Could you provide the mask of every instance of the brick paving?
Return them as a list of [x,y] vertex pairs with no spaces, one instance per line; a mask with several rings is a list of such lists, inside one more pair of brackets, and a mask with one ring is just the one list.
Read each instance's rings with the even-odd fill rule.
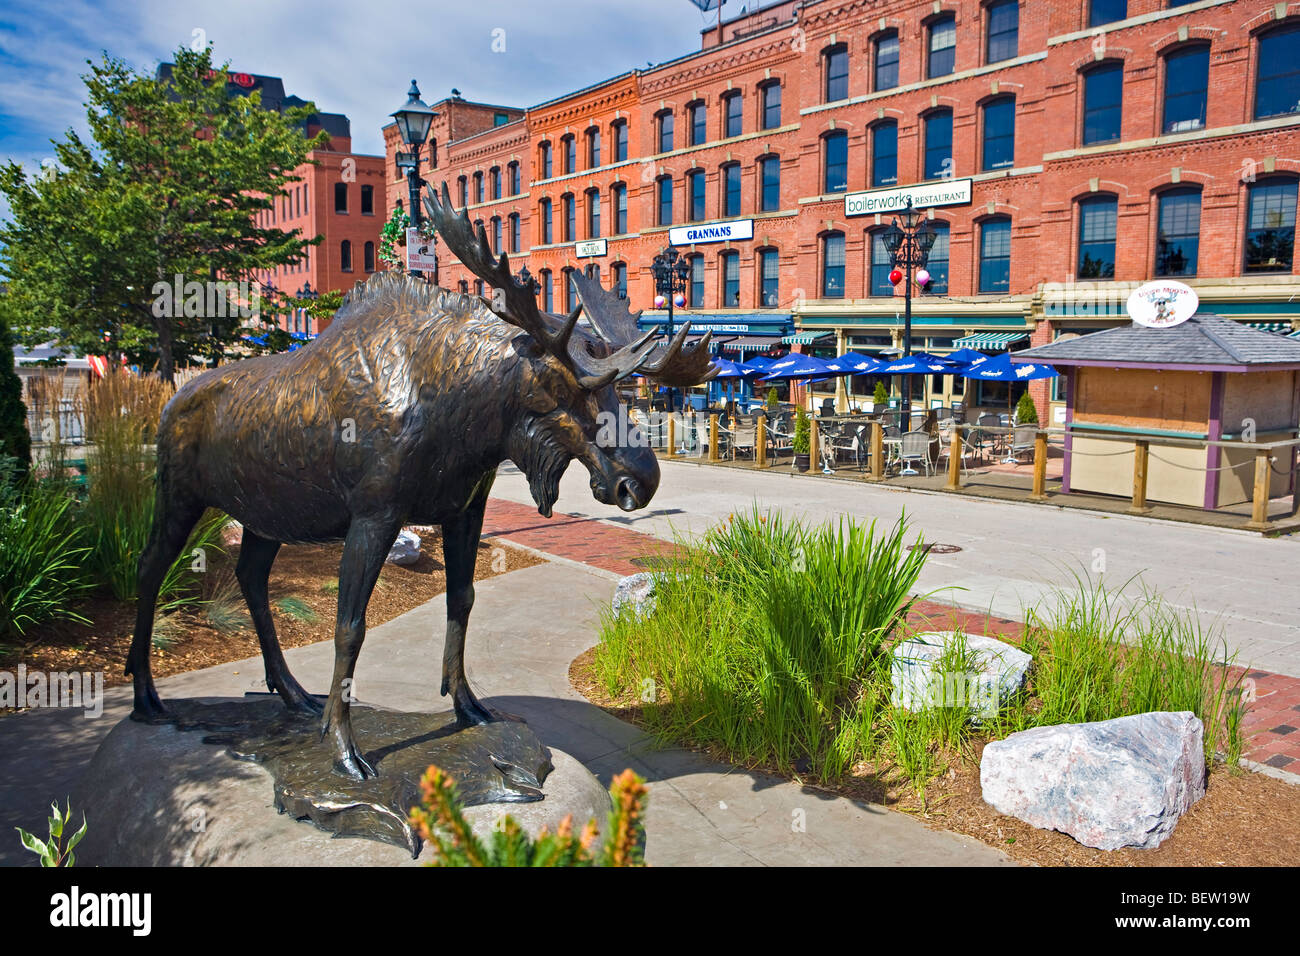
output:
[[[615,527],[593,518],[556,512],[550,520],[540,516],[535,508],[492,497],[484,521],[484,536],[498,537],[534,549],[622,575],[631,574],[653,566],[656,557],[672,552],[672,544],[656,537],[636,531]],[[1252,761],[1300,775],[1300,679],[1254,669],[1246,674],[1247,689],[1254,697],[1243,723],[1248,740],[1246,756]],[[934,630],[962,630],[968,633],[1019,638],[1023,630],[1022,622],[971,612],[934,601],[917,601],[908,619]]]

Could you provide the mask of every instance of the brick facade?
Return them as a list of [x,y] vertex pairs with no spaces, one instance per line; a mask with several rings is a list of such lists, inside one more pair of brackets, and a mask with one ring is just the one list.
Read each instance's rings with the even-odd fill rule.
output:
[[[703,222],[752,218],[753,240],[683,247],[703,256],[703,305],[686,312],[702,324],[785,316],[800,329],[834,333],[834,347],[872,351],[901,340],[902,291],[872,294],[871,233],[890,224],[893,215],[846,216],[845,195],[873,188],[873,137],[882,124],[897,123],[897,184],[904,186],[925,181],[927,117],[941,140],[942,111],[951,111],[951,179],[972,179],[970,203],[933,208],[929,218],[948,227],[947,292],[914,297],[914,347],[944,352],[956,338],[979,332],[1031,336],[1024,344],[1048,342],[1058,333],[1115,324],[1130,284],[1155,276],[1160,195],[1174,187],[1200,188],[1199,256],[1195,277],[1178,277],[1197,288],[1207,308],[1235,318],[1300,324],[1300,271],[1245,272],[1247,209],[1251,186],[1300,178],[1300,111],[1255,118],[1261,36],[1300,25],[1300,4],[1210,0],[1174,5],[1166,0],[1129,0],[1123,19],[1089,28],[1089,0],[1038,0],[1011,5],[1018,21],[1014,40],[995,29],[1011,11],[996,0],[824,0],[777,3],[703,33],[701,50],[523,110],[450,100],[435,104],[439,165],[426,179],[448,183],[458,201],[457,180],[520,163],[520,194],[469,202],[473,219],[520,217],[521,246],[512,259],[554,282],[553,309],[564,309],[563,270],[598,265],[607,285],[616,266],[625,266],[628,296],[636,308],[653,305],[649,261],[669,240],[659,217],[659,179],[672,181],[672,226],[690,222],[689,173],[703,171]],[[1073,299],[1059,294],[1079,277],[1081,200],[1114,197],[1114,273]],[[1208,81],[1201,118],[1167,127],[1165,78],[1180,53],[1208,46]],[[1113,64],[1123,81],[1117,140],[1089,145],[1083,143],[1085,75]],[[987,106],[1014,96],[1014,150],[1005,165],[985,170]],[[1004,291],[981,291],[981,237],[1010,222],[1009,280]],[[843,298],[824,295],[825,236],[844,235]],[[599,195],[605,256],[578,260],[574,243],[587,239],[591,195]],[[776,307],[763,305],[759,251],[774,250],[780,267]],[[847,134],[846,183],[827,191],[827,145]],[[763,210],[759,160],[770,157],[780,164],[779,203]],[[407,197],[395,166],[396,128],[386,128],[388,208]],[[725,302],[724,254],[739,252],[739,302]],[[725,216],[725,166],[739,164],[739,213]],[[446,287],[475,282],[444,250],[440,281]],[[613,188],[627,189],[627,230],[613,232]],[[780,86],[780,117],[764,124],[763,86]],[[953,36],[951,72],[929,79],[929,62],[948,55],[944,37]],[[627,122],[627,160],[613,159],[614,123]],[[834,49],[847,53],[846,90],[833,87]],[[1033,383],[1041,418],[1051,415],[1051,383]],[[704,138],[698,146],[691,139],[693,103],[705,107]],[[726,129],[727,96],[740,95],[739,131]],[[897,80],[889,86],[888,45],[877,41],[897,35]],[[540,209],[547,198],[554,209],[552,241],[544,242]],[[658,126],[663,115],[674,118],[672,148],[661,149]],[[599,164],[590,168],[587,143],[592,128],[602,136]],[[552,175],[540,169],[542,143],[552,144]],[[572,136],[577,169],[567,170],[563,145]],[[953,379],[935,385],[935,399],[952,399]],[[572,197],[575,233],[566,234],[565,197]],[[1112,306],[1099,316],[1096,298]],[[952,34],[939,24],[951,15]]]

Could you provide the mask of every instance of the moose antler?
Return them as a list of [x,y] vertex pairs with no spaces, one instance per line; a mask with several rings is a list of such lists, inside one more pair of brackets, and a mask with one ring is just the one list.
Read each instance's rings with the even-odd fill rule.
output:
[[[635,319],[618,295],[576,272],[572,275],[580,302],[557,331],[539,309],[531,283],[512,275],[507,254],[493,255],[482,223],[475,228],[464,209],[456,213],[445,181],[440,196],[424,195],[425,208],[448,249],[474,274],[500,293],[505,308],[497,308],[497,297],[489,300],[493,313],[531,335],[545,350],[568,365],[583,388],[594,390],[638,372],[675,386],[693,385],[714,377],[707,349],[709,334],[684,354],[682,348],[689,326],[688,322],[660,357],[656,329],[640,334]],[[585,311],[598,337],[576,355],[569,347],[579,317]],[[597,342],[605,347],[606,355],[595,354]]]

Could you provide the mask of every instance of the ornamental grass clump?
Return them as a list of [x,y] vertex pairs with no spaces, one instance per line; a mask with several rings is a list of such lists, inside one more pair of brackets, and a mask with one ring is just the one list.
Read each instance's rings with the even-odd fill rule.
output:
[[654,613],[645,618],[606,615],[594,660],[595,672],[612,696],[635,694],[646,725],[662,739],[718,747],[739,764],[772,766],[835,780],[876,753],[880,740],[879,717],[888,704],[889,686],[886,646],[904,619],[926,554],[922,549],[907,550],[904,520],[884,530],[850,520],[811,528],[777,514],[753,510],[710,530],[696,546],[679,542],[679,556],[659,575]]

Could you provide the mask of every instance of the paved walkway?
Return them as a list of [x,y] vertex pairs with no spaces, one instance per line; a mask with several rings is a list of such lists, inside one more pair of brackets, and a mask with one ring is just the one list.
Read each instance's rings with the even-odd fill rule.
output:
[[[517,543],[623,575],[639,568],[634,559],[663,550],[674,535],[697,533],[731,512],[751,505],[785,508],[814,520],[835,519],[837,503],[853,516],[894,518],[888,507],[904,508],[929,540],[961,543],[961,553],[930,556],[917,591],[941,599],[917,603],[916,612],[935,628],[990,634],[1019,633],[1025,604],[1034,602],[1052,590],[1047,575],[1055,569],[1057,582],[1068,582],[1065,557],[1090,544],[1110,565],[1103,577],[1120,582],[1144,569],[1138,561],[1150,561],[1158,573],[1143,576],[1176,604],[1199,574],[1208,584],[1200,590],[1219,594],[1221,575],[1237,582],[1242,591],[1217,608],[1206,603],[1183,605],[1223,619],[1229,646],[1237,650],[1257,695],[1244,723],[1251,742],[1247,759],[1290,774],[1300,773],[1300,657],[1295,615],[1300,592],[1293,579],[1295,541],[1127,518],[1044,511],[1047,520],[1026,522],[1018,506],[975,501],[967,522],[954,530],[931,530],[934,513],[952,505],[949,497],[914,494],[900,500],[895,489],[858,487],[856,499],[831,496],[808,502],[802,495],[835,486],[831,483],[808,484],[806,479],[772,474],[742,476],[748,483],[729,492],[720,490],[716,470],[680,463],[665,463],[661,487],[648,511],[624,515],[592,502],[582,468],[571,468],[562,485],[561,502],[574,510],[547,521],[538,515],[522,478],[512,466],[503,466],[484,527]],[[1241,579],[1255,567],[1279,584],[1275,596]],[[1268,603],[1262,608],[1239,603],[1241,597],[1254,591]],[[1283,665],[1274,670],[1258,666],[1260,651]],[[581,513],[588,501],[593,514]]]
[[[470,682],[489,705],[526,718],[545,742],[578,758],[607,785],[613,775],[630,766],[648,779],[647,860],[656,865],[1001,865],[1009,862],[1002,853],[967,837],[931,830],[907,815],[804,788],[785,780],[735,769],[681,749],[657,749],[643,733],[586,702],[569,686],[569,662],[595,642],[598,609],[608,603],[614,586],[609,573],[567,562],[537,565],[479,583],[466,653]],[[89,720],[73,710],[36,710],[0,719],[0,833],[19,825],[43,834],[49,802],[70,792],[103,736],[130,710],[129,688],[114,688],[101,718]],[[437,695],[446,602],[438,598],[372,631],[360,657],[355,686],[360,700],[403,709],[443,708]],[[251,659],[159,680],[161,696],[233,696],[261,688],[261,659]],[[285,652],[294,674],[311,690],[325,689],[332,661],[332,643],[324,642]],[[0,864],[31,863],[15,838],[0,838]],[[540,534],[493,504],[494,520],[520,524],[512,535],[524,539]],[[572,522],[608,542],[614,541],[594,522]],[[394,865],[410,862],[404,851],[389,847]],[[270,776],[266,780],[267,813],[272,813]]]

